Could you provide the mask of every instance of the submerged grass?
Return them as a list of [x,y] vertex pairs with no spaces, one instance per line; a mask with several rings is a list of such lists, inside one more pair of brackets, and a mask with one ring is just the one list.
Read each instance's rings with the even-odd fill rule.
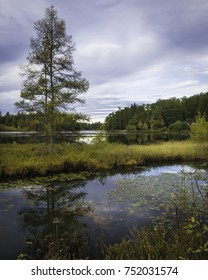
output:
[[0,144],[0,177],[19,176],[23,177],[32,176],[41,176],[66,172],[89,170],[103,170],[128,166],[139,166],[154,163],[194,160],[206,160],[208,156],[208,143],[206,143],[199,145],[190,141],[183,141],[181,142],[166,142],[158,144],[146,145],[136,145],[128,146],[121,144],[99,143],[90,145],[84,144],[71,144],[67,143],[63,144],[56,144],[54,147],[54,152],[51,154],[48,146],[44,144]]

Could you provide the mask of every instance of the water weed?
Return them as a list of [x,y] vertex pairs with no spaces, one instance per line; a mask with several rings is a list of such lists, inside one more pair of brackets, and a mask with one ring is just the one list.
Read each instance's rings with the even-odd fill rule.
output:
[[[139,229],[133,228],[129,237],[124,237],[122,241],[113,245],[104,246],[103,252],[105,259],[149,259],[153,260],[184,259],[190,260],[195,259],[208,259],[208,199],[207,195],[208,189],[207,173],[194,173],[190,174],[182,172],[180,181],[176,178],[175,183],[168,186],[165,181],[161,182],[163,190],[161,193],[159,186],[159,182],[150,192],[151,183],[145,190],[146,183],[133,181],[134,198],[138,190],[138,195],[145,198],[139,200],[139,203],[132,203],[131,207],[141,207],[143,203],[149,210],[153,205],[153,210],[155,211],[153,196],[160,200],[162,197],[162,204],[159,204],[160,216],[153,216],[153,226],[145,227]],[[129,200],[134,199],[130,196],[129,188],[126,181],[126,189],[125,191],[123,181],[112,196],[119,196],[118,188],[123,195],[127,195]],[[169,189],[169,196],[164,192],[165,188]],[[149,197],[151,193],[151,198]],[[146,199],[148,195],[148,200]]]

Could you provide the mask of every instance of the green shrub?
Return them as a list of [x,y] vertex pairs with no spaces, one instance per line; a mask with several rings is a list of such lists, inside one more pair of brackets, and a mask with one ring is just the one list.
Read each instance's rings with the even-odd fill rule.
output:
[[205,115],[203,116],[200,115],[202,114],[197,114],[199,115],[196,118],[196,122],[192,123],[191,128],[191,139],[196,142],[204,142],[208,141],[208,121],[207,123]]
[[190,129],[189,125],[185,122],[183,122],[179,120],[175,122],[170,125],[169,128],[171,131],[175,131],[179,132],[184,131],[189,131]]

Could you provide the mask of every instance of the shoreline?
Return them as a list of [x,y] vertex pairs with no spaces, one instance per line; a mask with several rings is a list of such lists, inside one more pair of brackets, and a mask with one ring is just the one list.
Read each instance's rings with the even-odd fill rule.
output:
[[171,163],[179,162],[182,163],[193,161],[207,161],[208,155],[208,143],[197,144],[188,140],[177,142],[164,142],[156,144],[144,145],[136,145],[112,144],[103,142],[95,144],[55,144],[53,153],[49,152],[50,147],[45,144],[19,144],[15,143],[11,144],[0,144],[0,178],[5,179],[15,177],[19,177],[23,178],[41,176],[47,176],[55,174],[86,171],[106,171],[121,168],[129,168],[147,166],[152,164]]

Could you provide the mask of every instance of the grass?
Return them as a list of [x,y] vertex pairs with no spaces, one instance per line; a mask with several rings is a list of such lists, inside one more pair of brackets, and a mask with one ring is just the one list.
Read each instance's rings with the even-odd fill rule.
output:
[[[183,141],[179,142],[164,142],[159,144],[126,146],[121,144],[97,143],[91,145],[83,144],[55,144],[53,154],[50,153],[50,147],[44,144],[0,144],[0,176],[7,178],[13,176],[19,176],[23,177],[34,176],[43,176],[53,174],[87,171],[107,170],[120,167],[126,167],[141,166],[151,164],[164,163],[184,162],[196,160],[202,160],[207,161],[208,155],[208,143],[203,143],[199,144],[189,141]],[[105,259],[196,259],[207,259],[208,251],[208,210],[207,191],[204,195],[200,190],[196,180],[196,186],[191,189],[192,192],[189,200],[186,186],[176,186],[175,192],[171,196],[166,207],[166,213],[164,217],[164,222],[155,223],[152,228],[133,229],[131,233],[130,238],[126,237],[119,243],[103,247],[103,254]],[[61,239],[61,243],[54,243],[50,236],[48,237],[49,251],[45,258],[62,258],[62,253],[64,258],[72,258],[65,250],[65,239]],[[168,226],[167,221],[171,218],[172,223]],[[77,246],[76,239],[72,246]],[[60,252],[60,245],[64,252]],[[68,238],[71,240],[71,234]],[[183,182],[186,182],[185,177]]]
[[[124,238],[121,243],[117,243],[113,245],[105,246],[103,251],[104,257],[107,260],[166,260],[207,260],[208,253],[207,230],[204,226],[206,233],[202,235],[198,228],[196,233],[190,232],[190,233],[185,229],[192,226],[190,221],[190,223],[183,224],[183,228],[179,231],[183,238],[180,238],[177,230],[173,228],[169,230],[163,225],[156,226],[152,228],[145,227],[140,229],[132,229],[132,238]],[[197,233],[198,237],[196,238]]]
[[120,144],[99,143],[90,145],[84,144],[55,144],[53,154],[50,153],[49,147],[45,144],[19,144],[15,143],[11,144],[0,144],[0,177],[21,176],[21,177],[34,176],[42,176],[52,174],[56,174],[64,172],[77,172],[85,170],[94,170],[92,171],[104,170],[121,167],[140,166],[149,164],[166,162],[170,163],[178,161],[206,160],[208,157],[208,143],[200,144],[200,145],[190,141],[183,141],[179,142],[166,142],[158,144],[144,145],[136,145],[128,146]]

